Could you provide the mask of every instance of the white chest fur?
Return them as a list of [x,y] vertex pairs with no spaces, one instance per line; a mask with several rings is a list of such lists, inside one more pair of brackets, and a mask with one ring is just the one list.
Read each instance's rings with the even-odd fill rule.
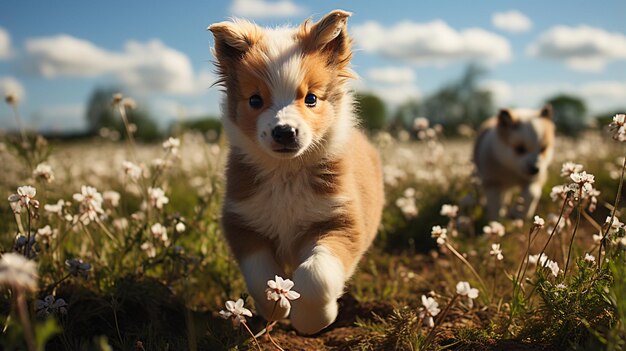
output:
[[289,174],[277,172],[258,185],[254,195],[245,200],[231,203],[231,208],[245,220],[247,225],[276,242],[279,253],[287,257],[291,257],[298,237],[314,223],[325,221],[335,216],[343,202],[340,197],[316,194],[311,185],[311,179],[312,175],[307,172],[301,172]]

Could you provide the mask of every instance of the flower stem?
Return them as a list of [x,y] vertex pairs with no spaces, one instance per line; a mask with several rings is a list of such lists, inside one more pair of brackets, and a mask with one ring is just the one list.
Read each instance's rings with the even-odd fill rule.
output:
[[598,269],[600,269],[602,265],[602,261],[601,259],[602,253],[602,249],[609,233],[617,212],[619,204],[621,197],[622,189],[626,167],[626,157],[624,157],[624,161],[622,167],[620,179],[615,200],[610,219],[609,224],[606,228],[606,231],[602,233],[602,239],[601,239],[598,251],[598,257],[597,261]]
[[241,323],[253,339],[254,343],[257,347],[259,351],[262,351],[262,349],[257,339],[254,334],[247,325],[248,324],[244,321],[241,322]]
[[36,351],[35,343],[35,339],[34,335],[30,321],[26,304],[25,295],[23,289],[16,287],[16,299],[18,314],[24,330],[24,337],[29,351]]
[[486,293],[488,290],[485,284],[479,275],[470,263],[451,245],[447,242],[446,241],[445,245],[457,258],[469,268],[472,273],[477,279]]
[[572,235],[569,246],[568,254],[566,263],[564,271],[564,277],[567,273],[571,255],[572,248],[577,230],[579,226],[581,215],[581,211],[585,210],[581,207],[582,195],[582,185],[579,190],[579,199],[577,207],[577,216],[575,225],[573,230]]

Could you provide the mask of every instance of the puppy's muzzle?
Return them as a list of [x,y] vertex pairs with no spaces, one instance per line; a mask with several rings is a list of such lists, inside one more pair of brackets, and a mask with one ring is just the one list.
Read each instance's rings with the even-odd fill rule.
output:
[[528,169],[528,173],[531,175],[535,175],[539,173],[540,169],[535,165],[530,165]]
[[297,143],[296,138],[298,134],[298,130],[288,125],[279,125],[274,128],[271,133],[273,141],[283,146],[290,149],[296,147],[297,147]]

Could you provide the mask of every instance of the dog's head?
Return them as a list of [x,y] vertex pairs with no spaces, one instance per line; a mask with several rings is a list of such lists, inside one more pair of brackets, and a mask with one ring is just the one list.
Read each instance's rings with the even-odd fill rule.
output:
[[526,179],[531,179],[547,169],[553,155],[553,147],[555,135],[555,128],[552,118],[553,113],[550,105],[546,105],[540,110],[514,109],[500,109],[498,116],[497,128],[498,136],[505,146],[500,150],[494,151],[503,153],[502,160],[519,175]]
[[219,76],[218,84],[225,89],[226,95],[223,102],[224,126],[233,144],[249,152],[269,155],[276,159],[291,159],[313,151],[328,148],[328,143],[345,137],[353,123],[352,110],[352,101],[345,82],[354,75],[349,66],[351,55],[351,41],[347,32],[347,18],[352,14],[341,10],[334,10],[315,23],[308,21],[297,27],[262,28],[248,21],[236,19],[211,25],[208,29],[215,35],[214,53]]

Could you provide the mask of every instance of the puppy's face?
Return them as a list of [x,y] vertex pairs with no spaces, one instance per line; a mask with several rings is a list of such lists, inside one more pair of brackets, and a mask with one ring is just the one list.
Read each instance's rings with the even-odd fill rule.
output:
[[349,38],[347,34],[346,23],[350,14],[344,11],[335,10],[316,23],[305,22],[298,28],[264,29],[246,21],[223,22],[209,26],[215,37],[215,54],[221,84],[226,90],[225,111],[229,120],[225,127],[237,128],[241,133],[236,133],[249,142],[240,144],[250,145],[276,158],[288,159],[300,156],[310,150],[321,147],[326,137],[336,127],[341,128],[338,112],[342,98],[345,94],[345,81],[353,75],[348,66],[351,55]]
[[552,160],[555,129],[552,119],[552,110],[550,106],[545,106],[541,111],[517,109],[504,109],[499,112],[497,129],[498,135],[506,146],[500,150],[494,151],[506,154],[501,159],[505,160],[508,167],[523,178],[531,180],[546,170]]

